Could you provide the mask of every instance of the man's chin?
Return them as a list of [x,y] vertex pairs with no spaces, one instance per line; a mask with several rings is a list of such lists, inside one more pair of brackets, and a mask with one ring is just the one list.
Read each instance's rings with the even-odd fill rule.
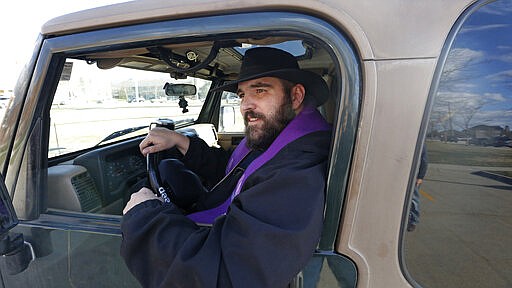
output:
[[249,146],[249,148],[258,148],[261,141],[263,133],[260,131],[248,130],[245,134],[247,142]]
[[262,133],[251,132],[248,134],[246,134],[246,137],[252,142],[258,142],[259,139],[261,139]]

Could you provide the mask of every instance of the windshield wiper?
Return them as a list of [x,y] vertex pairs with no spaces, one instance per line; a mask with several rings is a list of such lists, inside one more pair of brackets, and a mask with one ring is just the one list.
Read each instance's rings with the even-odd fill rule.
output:
[[94,146],[98,146],[107,141],[123,136],[127,134],[141,130],[149,127],[149,125],[144,125],[146,126],[140,126],[123,129],[112,133],[103,139],[97,144]]

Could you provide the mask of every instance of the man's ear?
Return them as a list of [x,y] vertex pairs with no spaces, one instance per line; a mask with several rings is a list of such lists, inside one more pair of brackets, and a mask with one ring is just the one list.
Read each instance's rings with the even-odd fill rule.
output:
[[301,84],[297,84],[293,86],[291,90],[292,106],[293,110],[296,110],[302,107],[304,101],[305,95],[305,87]]

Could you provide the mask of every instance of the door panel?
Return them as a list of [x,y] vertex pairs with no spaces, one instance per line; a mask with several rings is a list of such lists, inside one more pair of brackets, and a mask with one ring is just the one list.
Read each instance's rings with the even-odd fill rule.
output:
[[121,239],[120,235],[105,235],[71,231],[73,232],[69,232],[70,248],[69,255],[70,271],[70,281],[73,287],[141,287],[136,280],[127,269],[119,254]]
[[[36,258],[25,271],[16,275],[8,275],[5,271],[5,261],[0,261],[0,267],[5,287],[49,287],[53,288],[78,287],[140,287],[136,279],[131,275],[119,254],[119,250],[121,239],[120,235],[93,233],[85,231],[75,231],[59,229],[32,227],[27,226],[22,223],[12,230],[14,232],[23,233],[27,241],[34,244],[34,250]],[[76,221],[75,217],[69,217],[67,222],[64,215],[57,218],[47,217],[47,223],[51,223],[55,220],[70,223]],[[70,225],[78,228],[80,225]]]

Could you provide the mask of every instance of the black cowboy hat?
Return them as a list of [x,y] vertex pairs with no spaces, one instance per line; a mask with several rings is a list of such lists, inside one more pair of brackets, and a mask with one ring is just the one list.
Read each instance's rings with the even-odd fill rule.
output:
[[238,88],[238,83],[262,77],[274,77],[286,80],[296,84],[301,84],[305,87],[306,93],[306,97],[312,97],[313,103],[317,106],[322,105],[327,99],[329,95],[329,90],[326,83],[321,76],[312,72],[300,69],[296,59],[293,55],[285,51],[279,49],[268,47],[258,47],[246,50],[242,63],[238,79],[213,89],[215,91],[221,90],[236,93]]

